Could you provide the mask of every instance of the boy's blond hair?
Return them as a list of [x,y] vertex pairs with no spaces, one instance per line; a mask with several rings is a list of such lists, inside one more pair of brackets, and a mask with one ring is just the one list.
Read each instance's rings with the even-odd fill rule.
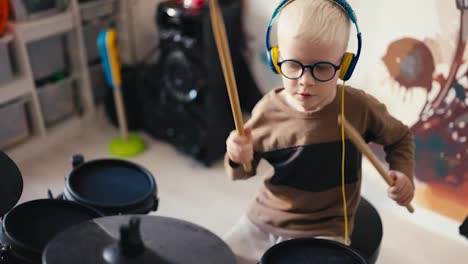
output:
[[282,8],[279,14],[278,25],[278,32],[286,33],[287,36],[302,39],[314,43],[334,46],[341,49],[346,50],[348,44],[350,33],[350,26],[351,22],[348,15],[342,7],[330,0],[292,0]]

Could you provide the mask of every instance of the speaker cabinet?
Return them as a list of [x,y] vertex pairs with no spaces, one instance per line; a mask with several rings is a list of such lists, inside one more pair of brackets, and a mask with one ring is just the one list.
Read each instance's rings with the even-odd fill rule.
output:
[[[225,149],[225,141],[230,131],[234,129],[234,124],[223,74],[211,26],[209,11],[206,6],[198,9],[187,9],[175,1],[167,1],[159,4],[156,13],[156,21],[160,34],[160,58],[153,71],[157,83],[146,90],[143,102],[144,126],[148,133],[158,139],[162,139],[169,142],[181,151],[192,156],[207,166],[224,155]],[[239,1],[222,1],[221,10],[225,23],[234,68],[239,91],[239,97],[244,111],[250,111],[253,105],[260,99],[261,95],[253,79],[241,54],[241,36],[240,5]]]

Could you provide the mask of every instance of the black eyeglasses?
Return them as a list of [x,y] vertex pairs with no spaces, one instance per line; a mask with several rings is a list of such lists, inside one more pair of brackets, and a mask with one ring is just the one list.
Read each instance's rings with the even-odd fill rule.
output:
[[304,65],[300,62],[295,60],[284,60],[278,63],[279,68],[280,67],[282,75],[289,79],[297,79],[301,78],[304,73],[306,68],[309,68],[311,73],[315,80],[322,82],[325,82],[331,80],[339,69],[341,65],[336,65],[332,63],[328,62],[318,62],[312,65]]

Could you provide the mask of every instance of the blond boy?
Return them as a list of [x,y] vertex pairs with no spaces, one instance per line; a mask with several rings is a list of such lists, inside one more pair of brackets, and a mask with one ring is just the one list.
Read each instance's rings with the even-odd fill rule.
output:
[[[231,132],[226,142],[225,169],[233,180],[247,179],[257,174],[256,169],[260,160],[264,159],[274,167],[274,175],[265,175],[265,180],[247,212],[224,238],[238,257],[240,263],[256,263],[268,248],[284,240],[301,237],[323,237],[344,242],[344,212],[342,204],[341,167],[341,131],[336,120],[340,112],[342,85],[338,84],[343,58],[350,36],[350,17],[341,6],[330,0],[293,0],[282,7],[277,20],[277,31],[279,51],[277,65],[280,69],[283,86],[268,93],[258,102],[245,126],[246,136],[241,136],[235,131]],[[346,86],[344,92],[346,117],[358,130],[366,140],[383,145],[390,168],[389,172],[396,184],[388,190],[388,195],[400,205],[408,205],[414,196],[413,173],[414,146],[412,133],[408,128],[388,113],[384,105],[371,96],[359,90]],[[346,175],[345,186],[350,233],[353,227],[355,212],[360,200],[361,172],[361,155],[353,145],[346,139]],[[247,174],[240,165],[249,162],[253,164],[253,171]]]

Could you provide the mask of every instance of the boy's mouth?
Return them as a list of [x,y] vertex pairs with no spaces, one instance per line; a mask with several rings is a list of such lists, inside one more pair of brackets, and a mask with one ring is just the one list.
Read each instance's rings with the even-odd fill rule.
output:
[[307,98],[311,97],[314,95],[307,93],[297,93],[297,95],[301,96],[299,97]]

